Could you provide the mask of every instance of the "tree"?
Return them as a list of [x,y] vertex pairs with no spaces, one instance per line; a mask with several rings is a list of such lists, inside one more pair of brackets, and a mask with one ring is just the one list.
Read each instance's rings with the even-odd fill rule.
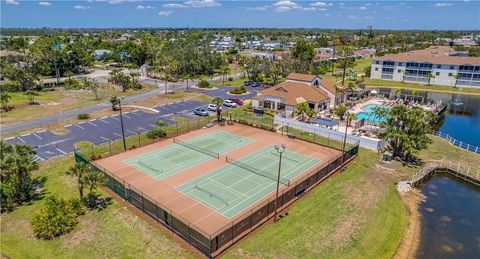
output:
[[430,72],[429,71],[426,75],[426,76],[428,80],[428,86],[432,85],[431,84],[431,79],[436,77]]
[[299,104],[295,107],[296,113],[296,114],[301,116],[301,120],[304,121],[305,117],[305,116],[310,108],[308,104],[309,103],[304,102]]
[[37,104],[39,103],[35,100],[36,96],[39,96],[39,93],[37,91],[31,90],[27,90],[24,94],[26,95],[29,101],[29,104]]
[[430,132],[433,119],[433,113],[426,111],[419,107],[402,105],[397,105],[389,109],[381,108],[374,110],[374,113],[378,116],[382,116],[382,121],[380,125],[384,130],[379,136],[387,142],[387,148],[391,150],[394,157],[397,157],[404,160],[409,160],[411,156],[421,150],[426,148],[430,140],[426,134]]
[[124,92],[129,88],[131,81],[130,82],[130,77],[122,72],[120,69],[115,69],[110,72],[110,80],[111,82],[120,86],[121,86],[123,92]]
[[342,105],[337,106],[335,110],[335,114],[340,117],[340,120],[343,120],[344,115],[346,114],[347,110],[346,106],[342,104]]
[[279,79],[282,74],[282,70],[281,65],[277,64],[274,64],[271,70],[271,75],[273,80],[273,84],[276,85]]
[[77,178],[77,182],[79,193],[80,200],[81,199],[83,199],[84,195],[83,191],[85,187],[85,184],[84,177],[93,171],[87,166],[89,165],[82,163],[78,163],[71,167],[70,167],[66,174],[70,176],[74,176]]
[[211,103],[216,105],[216,112],[217,118],[217,122],[220,122],[222,120],[221,115],[221,106],[222,106],[224,101],[223,99],[219,97],[215,97],[212,101],[213,102]]
[[99,85],[91,81],[86,78],[85,79],[84,84],[84,88],[89,89],[91,90],[95,97],[95,100],[99,100],[98,93]]
[[338,55],[342,57],[340,60],[341,63],[340,63],[343,69],[342,80],[342,86],[344,85],[344,81],[346,73],[346,69],[353,55],[353,49],[351,46],[345,45],[343,45],[338,48]]
[[364,72],[366,77],[370,77],[371,75],[371,66],[368,66],[364,68]]
[[34,72],[30,65],[26,63],[18,68],[16,65],[10,64],[2,66],[2,75],[7,78],[14,82],[24,91],[26,91],[30,89],[34,86],[36,81],[38,80],[38,76],[36,72]]
[[112,104],[112,109],[113,111],[117,111],[119,109],[120,101],[121,101],[120,98],[119,98],[115,96],[110,99],[111,106]]
[[307,122],[310,122],[311,118],[312,118],[317,115],[317,112],[313,109],[309,108],[306,112],[307,118]]
[[83,178],[85,187],[88,189],[88,197],[96,197],[96,191],[98,187],[103,185],[105,182],[105,178],[103,173],[96,171],[91,171]]
[[9,145],[2,141],[0,141],[0,177],[1,181],[0,186],[0,193],[1,211],[12,209],[15,205],[23,201],[25,201],[31,198],[32,184],[31,173],[39,167],[38,162],[34,160],[35,152],[32,147],[24,145]]
[[226,75],[230,72],[230,69],[228,65],[223,65],[220,69],[220,71],[222,75],[222,85],[224,85]]
[[10,110],[10,106],[8,106],[9,100],[10,102],[11,96],[9,94],[5,93],[1,93],[0,96],[0,104],[2,109],[6,112],[8,112]]
[[456,73],[458,74],[454,74],[453,76],[455,79],[454,87],[457,87],[458,80],[459,80],[461,76],[459,75],[461,74]]

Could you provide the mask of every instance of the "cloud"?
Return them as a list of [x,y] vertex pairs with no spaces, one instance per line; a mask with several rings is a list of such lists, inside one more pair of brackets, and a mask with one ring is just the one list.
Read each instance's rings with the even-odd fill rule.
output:
[[183,4],[175,3],[165,4],[161,7],[174,9],[179,8],[196,8],[215,7],[221,6],[223,5],[215,0],[190,0],[188,1],[181,3]]
[[438,2],[440,3],[436,3],[435,6],[438,7],[448,7],[453,5],[452,3],[444,2]]
[[19,5],[20,3],[18,1],[12,0],[6,0],[5,3],[9,5]]
[[169,16],[174,12],[172,11],[161,11],[157,14],[160,16]]
[[287,0],[280,0],[282,1],[278,1],[272,5],[273,7],[275,12],[286,12],[291,10],[310,11],[316,10],[316,8],[314,7],[304,7],[300,5],[293,1]]
[[332,6],[333,4],[334,3],[318,2],[313,2],[315,3],[311,3],[310,6],[317,7],[323,7]]
[[138,10],[154,9],[156,8],[154,7],[149,5],[143,6],[144,5],[139,5],[135,8]]
[[77,10],[83,10],[90,9],[90,7],[88,6],[79,5],[75,5],[73,8]]
[[347,17],[350,19],[358,19],[359,17],[355,15],[348,15]]
[[127,2],[140,2],[143,0],[87,0],[87,2],[93,2],[91,1],[101,2],[105,2],[109,4],[119,4]]
[[49,2],[45,2],[41,1],[43,2],[38,2],[38,5],[48,7],[46,6],[51,6],[53,5]]
[[367,7],[366,6],[362,6],[358,9],[363,10],[367,10]]

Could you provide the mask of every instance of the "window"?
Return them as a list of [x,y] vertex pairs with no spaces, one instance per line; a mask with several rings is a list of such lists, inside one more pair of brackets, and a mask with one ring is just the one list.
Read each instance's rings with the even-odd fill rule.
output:
[[400,69],[398,69],[397,72],[400,73],[403,71]]
[[379,61],[375,61],[375,64],[380,64],[380,62]]
[[440,72],[436,72],[436,74],[434,75],[439,76],[440,74]]
[[450,69],[453,70],[454,69],[454,65],[450,65]]
[[378,67],[377,68],[376,66],[375,71],[378,71]]
[[441,67],[441,65],[437,65],[437,68],[440,69]]
[[454,74],[450,73],[449,72],[448,76],[452,76]]
[[395,62],[391,61],[383,61],[383,66],[390,66],[390,67],[394,66]]
[[399,62],[398,64],[399,66],[403,66],[403,62]]
[[382,68],[382,73],[393,74],[393,68]]

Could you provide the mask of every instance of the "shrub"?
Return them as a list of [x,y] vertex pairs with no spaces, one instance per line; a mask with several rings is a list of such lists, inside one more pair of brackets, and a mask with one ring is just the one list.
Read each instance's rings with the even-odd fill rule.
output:
[[146,135],[147,138],[152,139],[164,138],[166,136],[166,132],[162,129],[153,129],[149,131],[148,131]]
[[246,93],[246,90],[244,86],[241,86],[237,87],[233,88],[235,89],[230,90],[230,93],[233,94],[241,94]]
[[78,114],[77,119],[81,120],[85,120],[90,118],[90,115],[86,113],[80,113],[82,114]]
[[232,77],[228,77],[228,81],[233,81],[235,79]]
[[160,121],[155,122],[156,125],[160,127],[164,127],[169,125],[165,122],[160,120]]
[[46,239],[52,239],[63,234],[70,232],[78,222],[78,216],[86,213],[86,209],[78,199],[71,200],[59,199],[53,196],[46,199],[45,207],[35,212],[31,222],[34,234],[37,238]]
[[197,86],[200,88],[211,88],[210,84],[207,80],[203,79],[200,79],[200,80]]

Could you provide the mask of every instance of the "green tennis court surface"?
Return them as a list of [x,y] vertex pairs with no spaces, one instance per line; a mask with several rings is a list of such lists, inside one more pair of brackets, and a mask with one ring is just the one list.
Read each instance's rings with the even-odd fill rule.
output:
[[219,130],[190,139],[181,141],[177,139],[175,144],[124,160],[123,162],[134,167],[158,180],[162,179],[180,172],[186,169],[199,164],[205,161],[218,158],[217,156],[248,144],[253,141],[251,139],[227,132]]
[[[177,187],[177,190],[187,195],[222,215],[230,219],[244,210],[276,189],[276,183],[278,168],[279,156],[273,147],[269,147],[237,160],[227,158],[229,164],[210,173],[202,176],[188,183]],[[282,184],[288,184],[288,181],[308,170],[310,168],[320,162],[318,159],[286,150],[283,155],[281,174],[281,180]]]

